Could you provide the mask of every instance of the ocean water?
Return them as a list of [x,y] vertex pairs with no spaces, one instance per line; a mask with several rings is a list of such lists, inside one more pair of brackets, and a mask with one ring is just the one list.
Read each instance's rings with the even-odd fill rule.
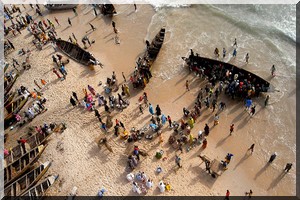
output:
[[[228,51],[224,61],[246,69],[270,81],[271,83],[278,91],[271,94],[271,100],[268,109],[261,112],[256,116],[261,126],[266,128],[260,131],[250,127],[246,134],[258,143],[265,147],[260,154],[262,160],[267,160],[271,154],[275,151],[280,154],[280,162],[273,165],[280,169],[289,161],[295,163],[296,153],[296,120],[295,104],[296,70],[296,5],[181,5],[177,4],[167,5],[153,5],[156,11],[148,30],[148,34],[145,39],[151,40],[156,34],[162,26],[166,26],[166,34],[165,41],[153,69],[153,74],[163,80],[167,80],[181,73],[184,69],[184,63],[181,57],[189,55],[189,50],[193,49],[195,53],[199,53],[202,56],[214,58],[214,50],[217,46],[221,53],[223,47]],[[238,46],[236,59],[232,59],[233,43],[236,37]],[[277,70],[275,79],[270,77],[270,68],[274,64]],[[249,64],[245,66],[245,56],[247,52],[250,55]],[[262,135],[261,132],[258,140],[256,132],[265,131]]]

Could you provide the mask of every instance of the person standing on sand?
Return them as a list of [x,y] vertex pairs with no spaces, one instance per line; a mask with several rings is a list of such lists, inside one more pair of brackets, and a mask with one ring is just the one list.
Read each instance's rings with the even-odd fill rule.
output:
[[234,124],[231,124],[230,129],[230,135],[232,135],[232,133],[234,130]]
[[101,124],[103,123],[101,117],[101,115],[100,115],[98,110],[96,109],[94,109],[95,116],[96,116]]
[[253,193],[253,190],[252,192],[251,188],[249,192],[245,192],[245,195],[249,197],[249,199],[250,199]]
[[277,155],[276,151],[275,153],[271,155],[269,161],[267,162],[272,163],[274,161]]
[[269,101],[270,96],[268,94],[267,97],[266,97],[264,105],[267,106]]
[[76,105],[77,105],[75,101],[72,97],[71,95],[70,97],[70,102],[74,108]]
[[175,155],[175,161],[176,165],[180,168],[182,168],[181,162],[181,158],[177,155]]
[[169,123],[169,128],[170,128],[174,127],[172,125],[172,121],[170,116],[168,114],[167,119]]
[[186,90],[189,91],[190,91],[189,86],[189,82],[190,81],[186,80],[186,85],[185,83],[186,87]]
[[92,31],[96,30],[96,29],[90,22],[89,24],[91,27]]
[[256,110],[255,109],[256,106],[252,106],[250,112],[251,117],[255,114]]
[[139,106],[140,113],[141,112],[143,115],[143,108],[141,103]]
[[73,91],[72,94],[76,101],[79,103],[78,96],[77,98],[77,93]]
[[156,108],[156,115],[159,116],[161,115],[161,110],[159,105],[157,105]]
[[61,77],[58,72],[54,67],[52,70],[54,74],[55,73],[60,80],[61,78]]
[[271,68],[271,74],[274,78],[275,74],[276,69],[274,64]]
[[97,17],[98,14],[96,8],[95,7],[93,8],[95,17]]
[[13,48],[15,51],[15,48],[12,42],[8,39],[7,40],[8,42],[12,49]]
[[285,169],[284,170],[285,172],[289,172],[289,171],[292,167],[292,163],[287,163]]
[[253,143],[248,150],[249,151],[250,150],[251,151],[251,155],[253,153],[255,144]]
[[245,59],[247,64],[248,64],[249,58],[249,53],[247,53]]
[[206,138],[204,138],[202,144],[202,149],[205,149],[207,147],[207,143],[208,143]]
[[135,13],[137,11],[137,7],[135,3],[134,4]]
[[104,129],[105,132],[108,132],[107,128],[105,123],[102,122],[101,124],[101,128]]
[[78,17],[78,14],[75,7],[71,9],[73,10],[74,13],[76,17],[77,15]]
[[209,128],[208,124],[205,124],[204,131],[206,136],[210,135],[209,134]]
[[126,82],[126,78],[124,74],[124,72],[122,72],[122,77],[123,75],[124,82]]
[[233,57],[236,57],[237,53],[236,47],[235,49],[234,47],[233,53]]
[[96,95],[96,91],[95,90],[92,86],[88,85],[88,90],[95,96]]
[[112,21],[112,27],[115,28],[115,23],[116,22]]
[[59,26],[60,26],[60,24],[57,18],[55,16],[54,19]]
[[77,44],[77,38],[76,38],[74,33],[72,33],[72,35],[74,39],[76,42]]
[[137,158],[138,161],[140,161],[139,150],[138,146],[134,146],[134,150],[133,153]]
[[124,88],[125,92],[127,95],[128,96],[130,96],[129,88],[127,84],[124,84]]
[[229,190],[227,190],[226,195],[224,200],[229,200],[230,193]]
[[151,115],[154,115],[154,112],[153,107],[151,103],[149,103],[149,111]]
[[224,47],[223,49],[223,59],[224,59],[226,55],[226,51]]
[[68,22],[71,27],[72,25],[70,18],[68,16]]

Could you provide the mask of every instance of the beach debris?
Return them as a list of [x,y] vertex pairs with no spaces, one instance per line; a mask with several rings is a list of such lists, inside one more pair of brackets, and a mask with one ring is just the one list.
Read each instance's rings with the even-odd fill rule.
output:
[[77,192],[78,188],[75,186],[74,186],[68,196],[67,200],[73,200],[77,194]]

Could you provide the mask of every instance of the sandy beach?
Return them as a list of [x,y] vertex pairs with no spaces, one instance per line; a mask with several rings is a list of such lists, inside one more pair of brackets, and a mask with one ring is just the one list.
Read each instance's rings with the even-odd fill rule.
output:
[[[296,86],[294,78],[284,80],[290,86],[289,90],[274,95],[279,101],[272,97],[270,107],[264,108],[265,93],[255,100],[256,114],[251,118],[244,108],[243,102],[233,101],[223,93],[218,97],[226,103],[226,109],[220,113],[220,124],[213,127],[214,114],[211,109],[202,108],[201,115],[197,120],[191,134],[196,138],[199,131],[204,129],[207,122],[211,129],[210,134],[207,138],[208,146],[203,151],[199,145],[187,152],[185,147],[181,154],[168,144],[169,136],[175,132],[166,125],[162,129],[163,142],[159,143],[157,136],[150,141],[145,139],[130,144],[116,136],[112,127],[108,133],[104,133],[94,113],[80,107],[73,108],[69,101],[73,90],[82,101],[84,94],[81,90],[91,84],[99,94],[104,94],[103,85],[98,86],[99,82],[105,83],[107,78],[115,71],[119,85],[123,84],[122,72],[124,72],[132,95],[127,98],[130,102],[130,106],[121,112],[113,111],[111,115],[115,126],[115,119],[121,120],[129,131],[133,126],[139,129],[150,123],[151,116],[146,107],[142,115],[138,109],[140,96],[147,91],[149,102],[155,108],[158,103],[163,114],[171,116],[172,120],[179,122],[183,116],[182,107],[192,109],[200,88],[204,88],[207,82],[191,73],[183,64],[182,60],[177,62],[181,69],[169,79],[162,79],[159,71],[167,72],[162,60],[171,59],[168,55],[168,46],[163,46],[152,68],[153,77],[144,90],[133,88],[129,81],[129,77],[133,73],[136,60],[145,50],[145,40],[151,41],[159,30],[149,30],[155,11],[151,5],[138,4],[136,13],[132,5],[115,5],[118,14],[113,16],[121,43],[116,45],[110,19],[101,15],[94,17],[92,7],[87,5],[77,5],[78,17],[71,10],[51,12],[41,6],[44,17],[53,21],[55,16],[62,26],[55,26],[58,37],[66,40],[74,33],[82,47],[81,39],[90,28],[89,22],[95,26],[96,30],[88,33],[90,40],[96,40],[88,49],[104,66],[95,66],[94,71],[70,59],[70,63],[66,65],[67,75],[66,80],[60,81],[52,71],[54,64],[51,57],[55,52],[51,45],[47,44],[40,52],[32,44],[33,36],[25,29],[15,37],[11,33],[7,36],[17,49],[6,56],[6,62],[12,63],[12,57],[22,62],[25,58],[16,54],[20,48],[28,48],[32,50],[30,57],[31,69],[23,73],[14,84],[13,89],[24,85],[31,91],[36,87],[34,80],[44,79],[49,83],[42,91],[47,101],[45,105],[48,110],[23,127],[5,131],[8,135],[8,141],[4,144],[7,149],[17,145],[16,139],[25,134],[29,126],[41,125],[45,122],[66,123],[67,129],[62,133],[53,133],[47,147],[38,162],[54,161],[46,174],[59,174],[59,179],[46,195],[67,196],[75,185],[78,189],[77,196],[95,196],[100,189],[105,188],[107,196],[139,195],[132,191],[132,183],[126,180],[126,175],[131,172],[127,170],[127,156],[132,153],[135,144],[141,149],[146,150],[149,156],[142,157],[137,168],[132,173],[143,171],[154,181],[154,187],[145,195],[190,196],[225,196],[226,190],[230,190],[231,196],[243,196],[252,188],[254,196],[294,196],[296,192],[296,171],[295,154],[287,150],[283,152],[283,144],[277,141],[277,134],[280,130],[275,125],[278,116],[288,128],[284,131],[291,133],[293,142],[289,146],[295,146],[296,128],[296,105],[295,90]],[[212,178],[205,170],[205,165],[197,155],[205,155],[222,161],[228,152],[234,155],[227,169],[220,177]],[[103,136],[107,137],[114,153],[109,152],[105,147],[98,148],[96,141]],[[172,190],[161,194],[157,186],[160,179],[170,183]],[[36,21],[44,18],[37,15],[29,6],[25,4],[26,10],[20,5],[22,12],[31,14]],[[266,165],[271,154],[275,151],[279,153],[274,164]],[[282,172],[287,162],[293,162],[293,169],[283,176]],[[183,167],[177,170],[175,159],[176,152],[181,157]],[[157,28],[166,25],[166,42],[173,38],[166,24],[156,24]],[[154,158],[158,150],[164,150],[165,160]],[[107,115],[103,107],[96,106],[105,122]],[[229,128],[233,122],[236,130],[229,137]],[[251,156],[247,150],[255,142],[254,152]],[[185,80],[190,80],[190,91],[185,90]],[[56,145],[62,141],[64,151],[58,151]],[[155,171],[159,165],[164,171],[158,175]],[[261,140],[266,133],[272,141]],[[72,27],[68,26],[67,17],[71,17]],[[259,75],[267,79],[269,71]],[[182,49],[182,56],[184,56],[189,49]],[[275,77],[271,82],[276,85],[278,82]],[[210,56],[207,50],[202,56]],[[270,150],[271,144],[277,147]],[[240,64],[238,60],[232,64]],[[173,50],[179,52],[179,48]]]

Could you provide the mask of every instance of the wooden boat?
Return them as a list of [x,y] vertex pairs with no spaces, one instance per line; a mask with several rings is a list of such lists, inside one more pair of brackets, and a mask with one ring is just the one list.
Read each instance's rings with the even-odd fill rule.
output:
[[12,73],[6,73],[4,76],[4,94],[7,94],[11,89],[13,85],[19,76],[19,74],[17,73],[10,72]]
[[150,73],[151,67],[156,58],[157,57],[160,50],[164,41],[165,33],[165,28],[161,28],[161,30],[160,30],[152,41],[147,48],[146,52],[144,54],[142,60],[140,57],[139,59],[137,62],[137,63],[139,70],[139,75],[135,76],[134,79],[133,83],[133,87],[137,88],[138,87],[145,87],[144,80],[143,82],[143,77],[145,77],[149,80],[152,76]]
[[7,105],[5,106],[4,113],[5,111],[4,127],[5,129],[9,127],[15,120],[14,114],[17,114],[22,108],[26,103],[28,101],[29,95],[21,95],[15,99]]
[[[33,135],[26,139],[27,138],[23,138],[27,140],[25,147],[25,149],[28,144],[29,148],[26,149],[33,149],[45,143],[45,141],[49,138],[52,133],[53,132],[46,134],[37,133]],[[23,155],[27,153],[23,151],[21,144],[18,144],[18,145],[14,147],[10,150],[10,154],[4,157],[6,164],[7,165],[8,165],[14,162],[23,156]]]
[[25,193],[19,197],[19,199],[38,200],[42,198],[45,194],[48,189],[54,184],[57,179],[58,179],[59,175],[51,175],[45,179],[39,184],[35,186],[30,189]]
[[86,51],[82,48],[75,44],[59,39],[55,41],[57,42],[56,43],[57,47],[65,54],[69,57],[82,64],[87,66],[92,65],[92,64],[97,62],[95,58],[94,58],[92,54]]
[[17,92],[15,91],[10,93],[9,93],[5,95],[4,96],[4,106],[8,105],[14,98],[16,96]]
[[29,189],[35,185],[42,177],[47,171],[50,167],[51,166],[51,162],[49,161],[47,161],[24,175],[14,182],[8,186],[4,188],[4,195],[10,199],[15,199],[19,196],[23,194]]
[[43,5],[49,10],[61,10],[72,9],[76,7],[77,7],[78,4],[45,4],[47,5]]
[[[259,93],[255,93],[257,95],[261,92],[272,92],[276,89],[267,81],[251,72],[228,63],[199,56],[200,55],[194,55],[194,53],[190,53],[192,54],[187,58],[183,57],[182,58],[190,68],[190,70],[194,71],[207,77],[210,82],[224,81],[223,82],[227,81],[231,85],[235,79],[239,81],[239,87],[237,91],[241,93],[246,92],[253,89],[253,95],[254,95],[254,91]],[[231,87],[233,86],[228,86]]]
[[31,150],[26,153],[20,158],[12,163],[11,163],[7,165],[5,159],[4,162],[4,185],[5,187],[14,181],[30,168],[33,163],[38,159],[45,149],[47,147],[43,145],[41,145]]
[[113,4],[100,4],[99,6],[101,13],[101,14],[106,15],[112,15],[117,14],[117,13]]

